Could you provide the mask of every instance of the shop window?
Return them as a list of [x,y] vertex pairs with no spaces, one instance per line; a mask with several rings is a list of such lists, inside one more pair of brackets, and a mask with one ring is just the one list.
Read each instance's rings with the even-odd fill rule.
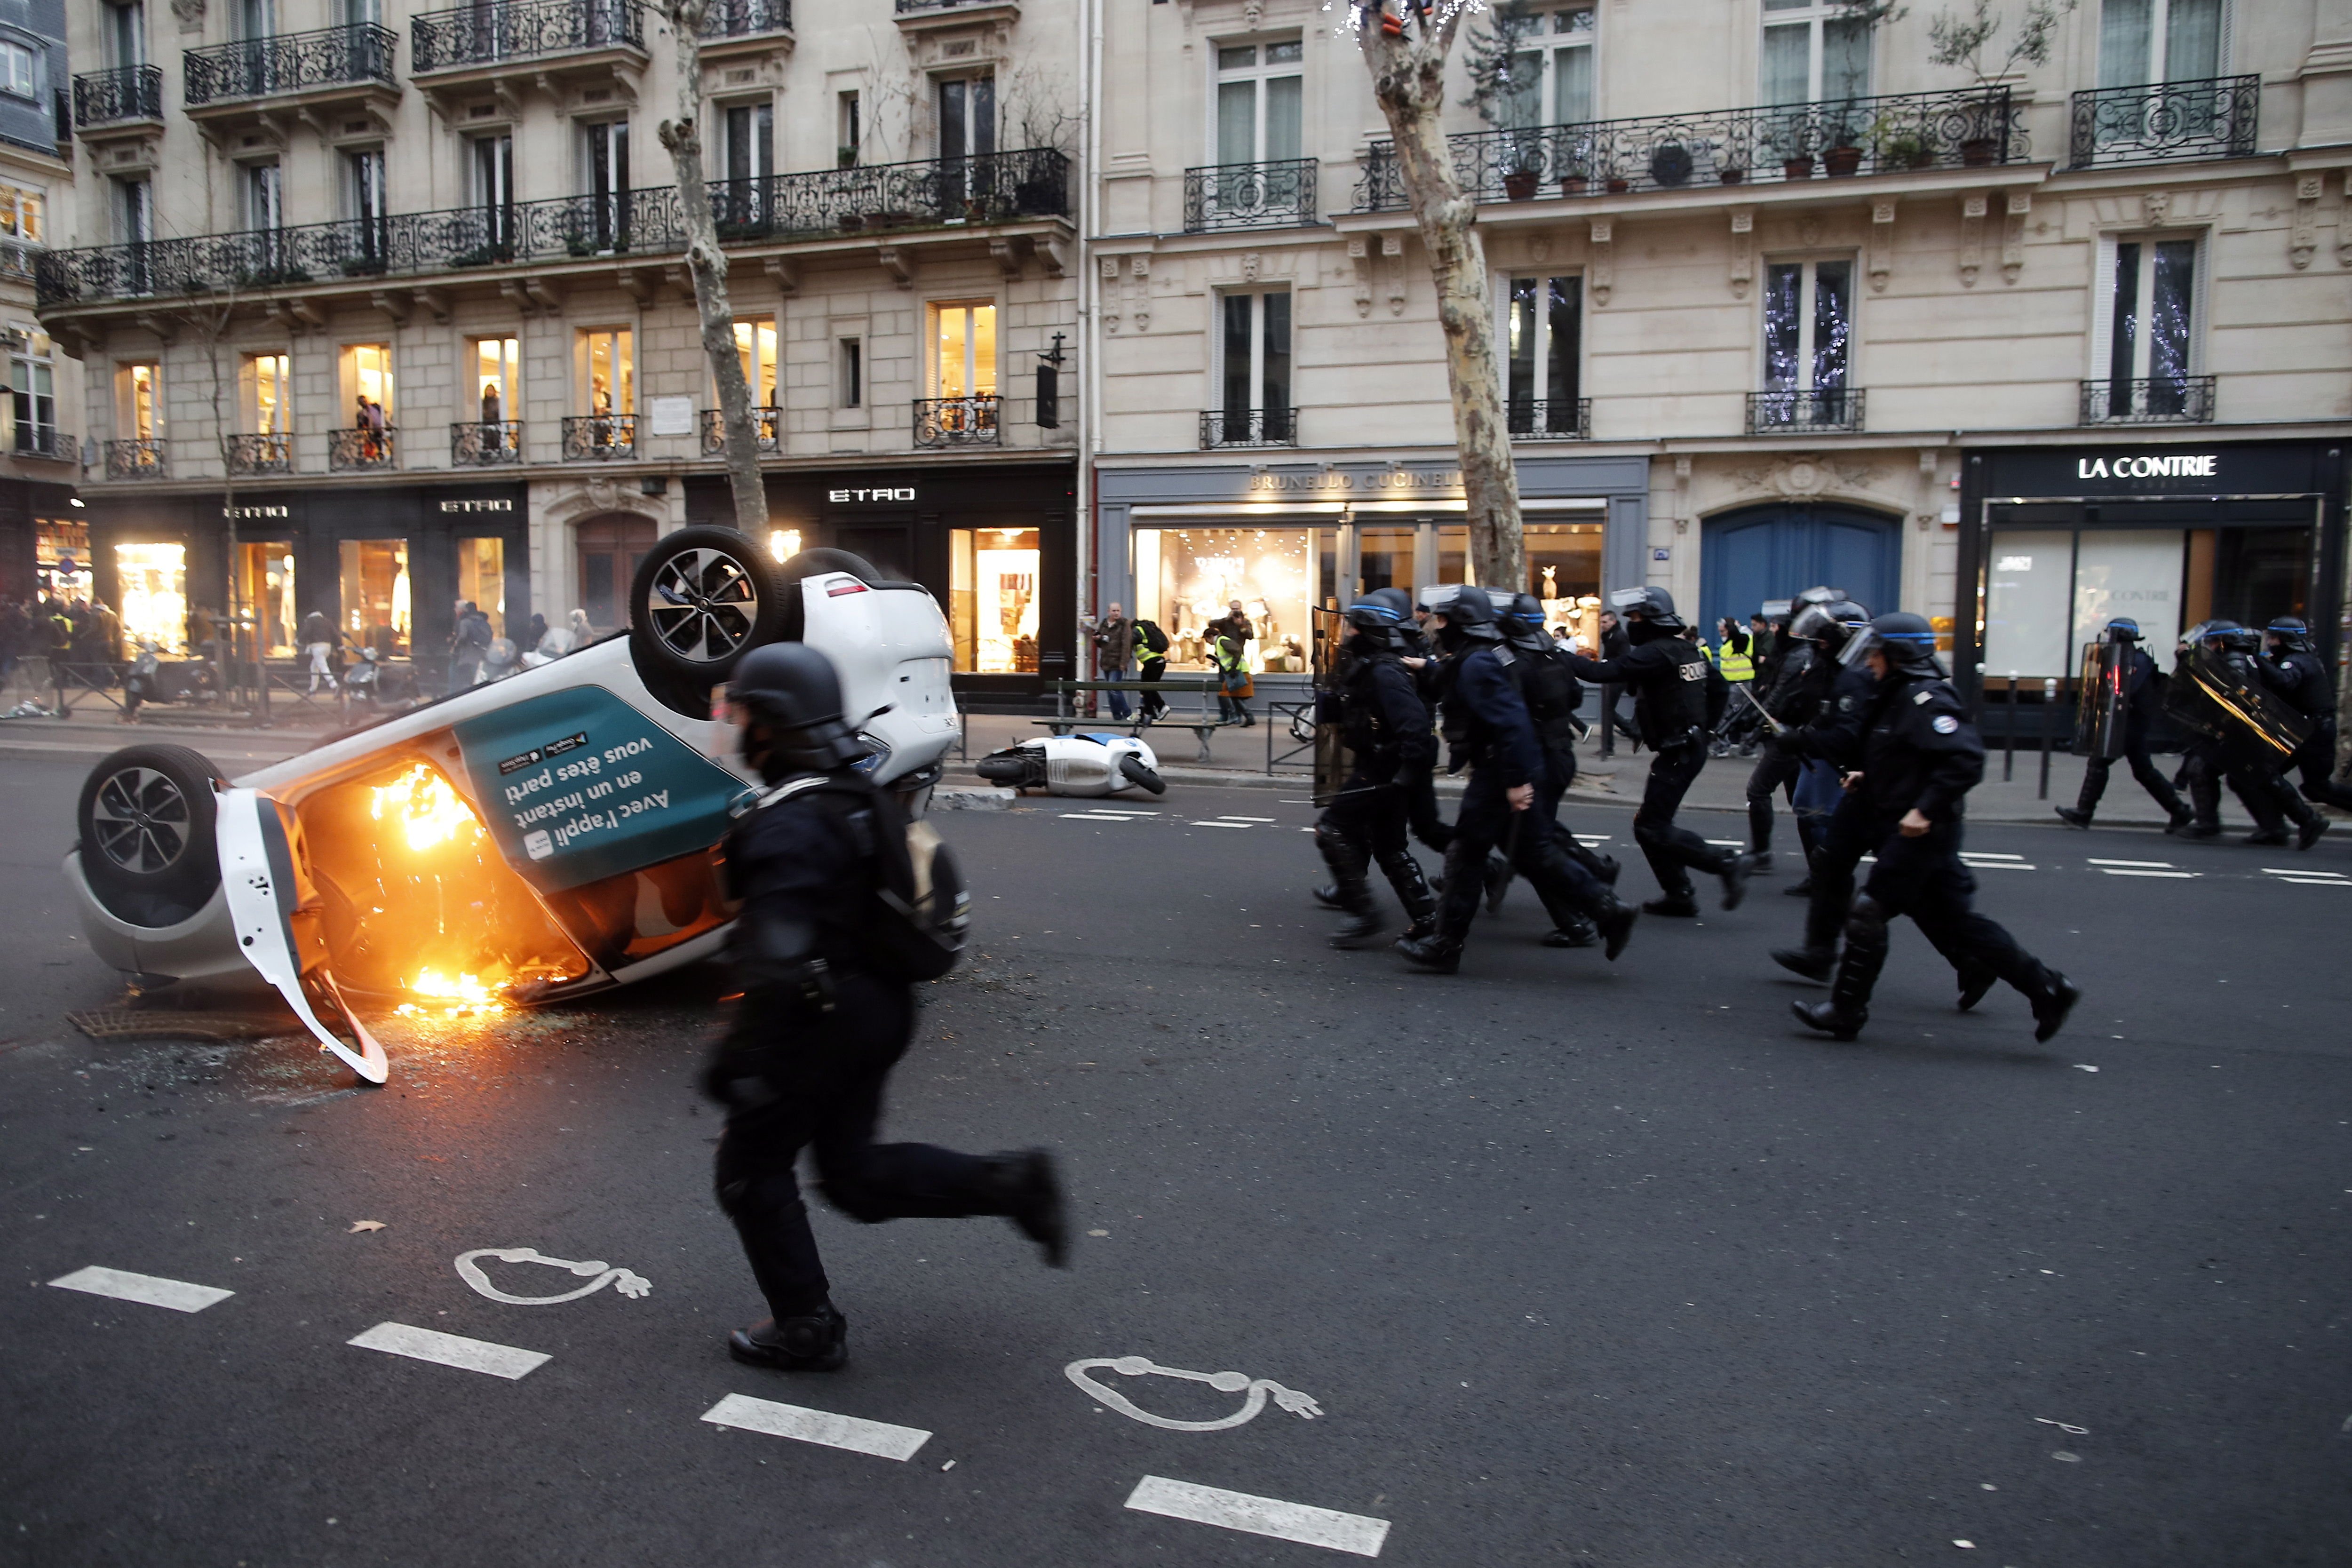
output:
[[1521,591],[1531,593],[1543,602],[1548,626],[1565,627],[1583,637],[1587,650],[1598,649],[1601,550],[1605,530],[1601,523],[1528,523],[1524,525],[1523,541],[1528,580]]
[[92,557],[89,524],[76,520],[35,520],[37,582],[41,592],[56,602],[69,602],[77,596],[89,601],[93,595]]
[[2111,416],[2178,417],[2188,412],[2196,389],[2190,385],[2199,355],[2199,239],[2140,237],[2113,239],[2102,273],[2093,349],[2097,371],[2106,383],[2106,404]]
[[115,567],[120,604],[116,608],[121,622],[126,650],[141,643],[152,643],[161,652],[188,651],[190,607],[187,593],[186,547],[177,542],[133,542],[115,545]]
[[37,326],[16,322],[9,331],[10,385],[13,395],[16,427],[15,446],[17,450],[55,453],[57,431],[53,349],[47,334]]
[[160,392],[160,365],[151,361],[120,364],[117,368],[117,433],[121,439],[146,442],[161,440],[163,436],[163,416]]
[[1596,18],[1595,7],[1583,5],[1528,17],[1520,41],[1528,47],[1514,52],[1508,89],[1499,105],[1499,125],[1512,130],[1584,123],[1593,118],[1593,45]]
[[1293,439],[1291,349],[1292,300],[1288,290],[1221,294],[1217,300],[1220,321],[1216,374],[1223,426],[1221,444],[1285,443]]
[[1221,47],[1217,51],[1217,117],[1213,161],[1220,164],[1241,164],[1299,159],[1302,155],[1301,121],[1303,51],[1301,41],[1292,40]]
[[470,537],[456,540],[457,599],[471,603],[489,619],[493,637],[507,636],[507,621],[503,539],[495,537]]
[[580,524],[576,537],[580,605],[598,636],[620,628],[627,620],[626,596],[636,572],[655,544],[656,530],[652,520],[641,518],[606,518]]
[[778,563],[787,562],[803,549],[803,531],[798,529],[776,529],[771,531],[769,543],[771,557]]
[[1507,418],[1513,435],[1580,432],[1581,278],[1572,277],[1508,279],[1504,303],[1504,333],[1507,349]]
[[33,243],[42,243],[45,233],[46,194],[38,189],[0,183],[0,235],[19,238]]
[[2098,78],[2101,88],[2205,80],[2221,76],[2224,29],[2223,0],[2101,0]]
[[1034,673],[1038,668],[1040,536],[1037,529],[1007,527],[950,530],[950,616],[957,671],[968,673]]
[[1359,595],[1391,586],[1414,592],[1414,564],[1418,529],[1414,526],[1400,527],[1360,527],[1358,531]]
[[376,648],[383,658],[403,658],[411,656],[413,614],[408,542],[404,540],[345,540],[340,545],[340,595],[343,630],[355,646]]
[[1137,614],[1156,621],[1170,636],[1171,669],[1208,668],[1204,632],[1209,622],[1228,616],[1230,603],[1239,599],[1255,634],[1244,651],[1246,666],[1255,672],[1306,673],[1313,645],[1307,595],[1317,574],[1315,531],[1300,528],[1141,529],[1135,533]]
[[856,409],[864,406],[864,370],[862,340],[855,337],[840,340],[839,375],[840,408]]
[[299,620],[296,613],[295,561],[292,543],[287,541],[257,542],[240,541],[237,546],[237,606],[247,616],[267,658],[294,658],[298,652],[295,641]]
[[[778,405],[778,334],[774,317],[737,318],[732,326],[739,357],[754,407],[775,409]],[[775,432],[764,429],[761,434],[772,439]]]
[[579,334],[584,414],[599,416],[622,416],[633,412],[634,392],[631,331],[626,327],[583,331]]
[[1871,26],[1840,0],[1764,0],[1759,96],[1765,105],[1790,105],[1854,99],[1869,95]]

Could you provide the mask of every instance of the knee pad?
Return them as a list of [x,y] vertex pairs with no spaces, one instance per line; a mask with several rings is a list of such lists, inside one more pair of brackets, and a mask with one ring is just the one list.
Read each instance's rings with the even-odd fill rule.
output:
[[1888,914],[1885,908],[1866,892],[1856,898],[1849,912],[1845,931],[1846,941],[1859,946],[1876,947],[1885,945],[1887,936]]

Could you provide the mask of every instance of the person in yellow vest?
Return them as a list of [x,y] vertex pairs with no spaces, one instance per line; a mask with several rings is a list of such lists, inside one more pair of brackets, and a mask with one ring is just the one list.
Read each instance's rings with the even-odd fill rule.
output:
[[1736,685],[1753,681],[1756,673],[1754,661],[1750,656],[1751,637],[1731,618],[1727,616],[1718,621],[1720,639],[1711,653],[1717,667],[1727,682]]

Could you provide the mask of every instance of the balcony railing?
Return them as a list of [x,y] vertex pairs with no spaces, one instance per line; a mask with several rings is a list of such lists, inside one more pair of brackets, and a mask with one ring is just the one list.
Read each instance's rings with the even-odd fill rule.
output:
[[292,472],[292,437],[284,433],[235,434],[223,438],[223,447],[228,472],[243,475],[280,474]]
[[54,426],[21,423],[16,426],[15,447],[16,454],[69,463],[77,461],[79,455],[79,444],[74,436],[60,431]]
[[[36,265],[43,308],[105,299],[299,285],[336,279],[429,274],[512,262],[614,254],[675,254],[687,243],[674,190],[665,186],[604,198],[587,195],[48,252]],[[955,223],[992,222],[1068,215],[1068,160],[1056,150],[1034,149],[909,163],[859,166],[712,184],[722,241],[781,241]]]
[[[1957,167],[1986,167],[2024,161],[2031,152],[2021,114],[2006,88],[1887,96],[1460,134],[1449,138],[1456,177],[1482,202],[1767,183]],[[1377,142],[1368,150],[1355,195],[1357,211],[1401,210],[1408,205],[1391,143]]]
[[1517,399],[1507,403],[1507,432],[1513,440],[1589,439],[1591,436],[1591,399]]
[[106,471],[109,479],[163,479],[168,477],[167,443],[161,438],[111,439],[105,444]]
[[2069,164],[2074,168],[2172,161],[2249,157],[2255,153],[2261,85],[2259,74],[2226,78],[2102,89],[2073,94]]
[[993,394],[913,401],[913,440],[918,447],[941,447],[1002,444],[1000,423],[1001,399]]
[[1747,430],[1748,434],[1784,432],[1853,432],[1863,429],[1864,393],[1858,389],[1838,389],[1772,391],[1747,394]]
[[1233,409],[1202,411],[1200,417],[1200,443],[1203,448],[1289,447],[1297,445],[1297,409],[1279,407],[1244,410]]
[[0,240],[0,279],[33,280],[37,277],[37,258],[44,252],[41,247],[11,240]]
[[2216,377],[2209,376],[2175,376],[2129,380],[2104,379],[2081,383],[2080,418],[2081,425],[2194,424],[2213,422],[2215,415]]
[[1316,222],[1318,162],[1309,158],[1198,167],[1185,171],[1184,228],[1189,233],[1236,228],[1293,226]]
[[640,0],[493,0],[485,4],[417,16],[412,22],[411,69],[417,75],[623,46],[643,48],[643,13]]
[[151,64],[121,67],[78,74],[73,79],[75,124],[84,127],[128,121],[162,119],[162,68]]
[[189,107],[304,91],[323,87],[366,82],[394,83],[397,37],[389,28],[371,24],[355,24],[321,30],[242,40],[184,52],[184,100]]
[[895,13],[902,16],[943,11],[971,6],[1003,4],[1005,0],[895,0]]
[[[762,455],[775,455],[781,451],[781,410],[771,407],[751,410],[757,451]],[[715,409],[700,410],[701,451],[707,456],[721,455],[726,450],[726,438],[722,411]]]
[[348,427],[329,432],[328,460],[331,472],[388,470],[396,468],[397,428],[388,426],[383,429]]
[[635,457],[635,422],[633,414],[597,414],[562,418],[562,457],[565,461],[625,460]]
[[523,421],[466,421],[450,425],[450,455],[452,467],[489,467],[520,463],[522,458]]
[[705,40],[739,37],[790,30],[792,26],[791,0],[710,0],[698,35]]

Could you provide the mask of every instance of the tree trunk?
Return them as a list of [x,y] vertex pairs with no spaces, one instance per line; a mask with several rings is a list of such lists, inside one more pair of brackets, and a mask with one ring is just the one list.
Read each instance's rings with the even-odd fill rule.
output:
[[708,0],[669,0],[667,10],[676,46],[678,88],[677,120],[662,121],[657,135],[674,161],[677,199],[688,243],[684,258],[694,282],[702,345],[716,380],[737,529],[765,546],[769,518],[749,389],[736,342],[728,284],[728,260],[719,242],[709,191],[703,175],[698,125],[700,97],[698,32]]
[[1436,291],[1465,492],[1472,578],[1480,584],[1517,589],[1526,582],[1521,510],[1495,344],[1492,305],[1483,244],[1475,226],[1476,195],[1461,190],[1441,124],[1446,60],[1463,12],[1456,6],[1410,40],[1383,35],[1377,16],[1360,12],[1360,46],[1392,137],[1398,168],[1427,254]]

